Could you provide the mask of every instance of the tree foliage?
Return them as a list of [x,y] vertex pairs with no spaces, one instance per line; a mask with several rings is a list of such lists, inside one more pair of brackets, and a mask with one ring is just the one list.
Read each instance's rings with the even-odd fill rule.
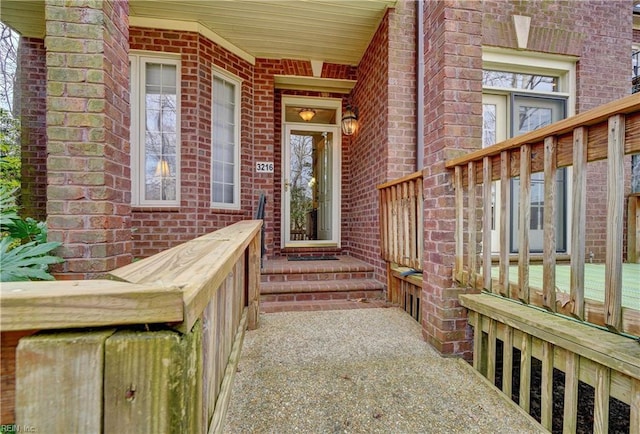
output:
[[19,36],[9,27],[0,22],[0,107],[8,110],[10,114],[15,115],[14,110],[13,97],[16,80],[16,72],[18,64],[18,46]]
[[0,184],[8,191],[16,190],[20,187],[21,177],[21,159],[20,150],[21,150],[19,138],[20,134],[20,124],[18,119],[14,119],[7,110],[0,108]]

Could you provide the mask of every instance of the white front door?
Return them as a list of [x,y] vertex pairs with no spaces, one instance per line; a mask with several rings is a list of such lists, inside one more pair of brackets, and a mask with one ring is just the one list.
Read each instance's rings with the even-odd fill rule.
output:
[[283,247],[308,246],[339,246],[339,214],[340,181],[339,150],[339,131],[336,126],[303,124],[288,124],[284,128],[283,159],[283,217],[282,221]]

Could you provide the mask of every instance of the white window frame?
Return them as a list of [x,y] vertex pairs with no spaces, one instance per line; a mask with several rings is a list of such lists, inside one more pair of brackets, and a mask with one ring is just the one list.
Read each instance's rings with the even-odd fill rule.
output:
[[[553,96],[562,96],[567,98],[567,109],[566,118],[575,115],[576,97],[576,62],[580,59],[573,56],[564,56],[544,53],[526,52],[490,47],[483,47],[483,70],[495,70],[529,74],[545,75],[558,77],[558,85],[560,92],[553,92]],[[518,93],[537,95],[551,95],[550,93],[523,89],[510,89]],[[502,93],[507,89],[497,87],[483,86],[483,93]]]
[[[170,55],[162,53],[137,51],[132,51],[129,56],[130,64],[130,102],[131,114],[130,118],[131,168],[131,205],[138,207],[175,207],[180,205],[181,175],[181,94],[180,86],[181,82],[181,60],[179,55]],[[145,154],[145,138],[146,104],[144,100],[144,90],[146,86],[145,80],[144,67],[148,63],[157,63],[176,66],[176,72],[176,198],[172,200],[144,200],[145,182]]]
[[[243,80],[240,78],[224,70],[214,67],[212,69],[212,82],[211,89],[212,95],[211,136],[211,156],[210,187],[210,208],[238,210],[242,207],[240,198],[241,194],[240,176],[241,168],[241,92]],[[216,77],[235,86],[234,93],[235,106],[234,109],[234,119],[235,123],[234,128],[234,168],[233,181],[234,185],[233,198],[233,203],[215,202],[213,199],[213,189],[214,169],[213,158],[214,154],[213,149],[214,145],[213,138],[214,130],[215,126],[213,120],[213,104],[215,96],[214,83],[213,78]]]
[[[493,47],[483,47],[483,70],[494,70],[528,74],[535,74],[558,77],[558,91],[553,93],[522,89],[508,89],[499,87],[483,86],[483,96],[492,95],[507,95],[511,91],[522,95],[558,97],[566,97],[566,118],[575,115],[576,99],[576,63],[579,59],[578,57],[532,52],[526,52]],[[572,167],[568,166],[566,174],[567,193],[566,198],[566,213],[567,219],[565,223],[566,239],[566,254],[571,254],[571,231],[569,221],[572,211]],[[499,219],[499,195],[496,195],[496,219]],[[492,250],[496,251],[495,246],[492,241]],[[511,109],[507,108],[506,112],[509,113]],[[508,96],[505,101],[509,104]],[[507,125],[511,122],[508,118]],[[495,187],[499,189],[499,184]]]

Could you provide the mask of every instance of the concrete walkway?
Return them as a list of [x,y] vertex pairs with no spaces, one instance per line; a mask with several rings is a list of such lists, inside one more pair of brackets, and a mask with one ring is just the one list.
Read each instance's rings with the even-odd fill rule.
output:
[[259,330],[247,332],[227,416],[225,432],[230,433],[515,433],[545,432],[541,427],[475,374],[470,366],[458,359],[443,358],[421,339],[420,325],[398,308],[376,308],[363,310],[273,313],[262,315]]

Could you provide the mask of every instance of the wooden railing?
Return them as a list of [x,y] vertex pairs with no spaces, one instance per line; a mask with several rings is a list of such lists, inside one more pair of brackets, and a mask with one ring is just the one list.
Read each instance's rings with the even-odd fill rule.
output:
[[[637,199],[633,196],[625,197],[624,180],[631,176],[624,172],[624,155],[640,153],[640,94],[626,98],[473,153],[448,161],[445,165],[453,171],[456,215],[454,280],[460,285],[471,287],[485,293],[459,296],[461,304],[469,309],[469,320],[474,329],[474,366],[494,382],[497,372],[501,372],[503,392],[511,397],[513,357],[514,348],[520,350],[519,405],[528,411],[530,406],[531,362],[533,356],[542,362],[542,426],[551,429],[554,368],[564,371],[566,378],[564,401],[564,432],[575,432],[579,381],[595,387],[594,432],[608,432],[609,397],[614,397],[630,406],[630,433],[640,433],[640,344],[628,335],[640,336],[640,306],[622,306],[622,277],[625,200],[630,211]],[[585,298],[585,248],[587,209],[587,164],[607,159],[606,243],[604,301]],[[571,233],[570,256],[570,288],[566,294],[559,291],[556,284],[556,225],[557,207],[556,174],[559,167],[573,167],[571,215],[568,222]],[[537,288],[530,284],[530,241],[528,228],[531,209],[531,174],[542,171],[544,175],[544,238],[542,286]],[[509,217],[511,178],[520,176],[518,238],[518,276],[512,279],[509,273],[511,221]],[[497,229],[500,235],[498,277],[492,278],[491,209],[492,181],[501,180],[499,194],[502,209]],[[634,232],[627,237],[628,249],[635,248],[638,226],[632,222],[630,213],[626,229]],[[504,349],[498,352],[499,342]],[[598,329],[586,323],[603,327]]]
[[[0,299],[2,305],[1,328],[3,338],[29,330],[40,331],[20,339],[15,352],[15,424],[25,432],[140,433],[208,433],[221,431],[245,329],[258,328],[260,256],[260,221],[243,221],[111,272],[114,280],[6,283],[1,286]],[[10,358],[3,344],[3,362]],[[7,388],[3,377],[3,396]]]
[[379,185],[380,222],[381,254],[387,265],[387,300],[401,307],[420,323],[422,319],[421,298],[422,287],[423,229],[423,176],[422,171]]
[[381,254],[385,261],[417,270],[422,270],[423,240],[423,176],[421,171],[378,186],[380,203]]
[[[640,335],[640,313],[639,309],[623,308],[621,303],[622,281],[623,243],[625,196],[624,179],[631,176],[624,173],[624,156],[640,152],[640,95],[634,95],[487,148],[447,162],[446,166],[454,171],[456,218],[454,279],[460,283],[542,307],[552,312],[559,312],[617,331]],[[604,290],[604,303],[584,298],[584,284],[585,248],[587,209],[587,163],[607,159],[606,286]],[[572,204],[569,225],[571,232],[571,286],[568,300],[560,300],[555,280],[556,260],[556,217],[557,209],[556,172],[559,167],[573,166]],[[532,288],[529,284],[530,256],[528,222],[531,211],[531,193],[530,174],[544,170],[544,244],[543,257],[544,283],[542,288]],[[509,274],[510,251],[509,244],[512,223],[508,217],[511,183],[509,179],[520,176],[519,204],[518,261],[519,274],[516,282],[511,281]],[[491,279],[491,182],[500,179],[500,194],[502,209],[500,222],[499,279]],[[477,208],[478,187],[482,185],[483,209]],[[481,261],[479,246],[476,241],[481,220],[482,244]]]

